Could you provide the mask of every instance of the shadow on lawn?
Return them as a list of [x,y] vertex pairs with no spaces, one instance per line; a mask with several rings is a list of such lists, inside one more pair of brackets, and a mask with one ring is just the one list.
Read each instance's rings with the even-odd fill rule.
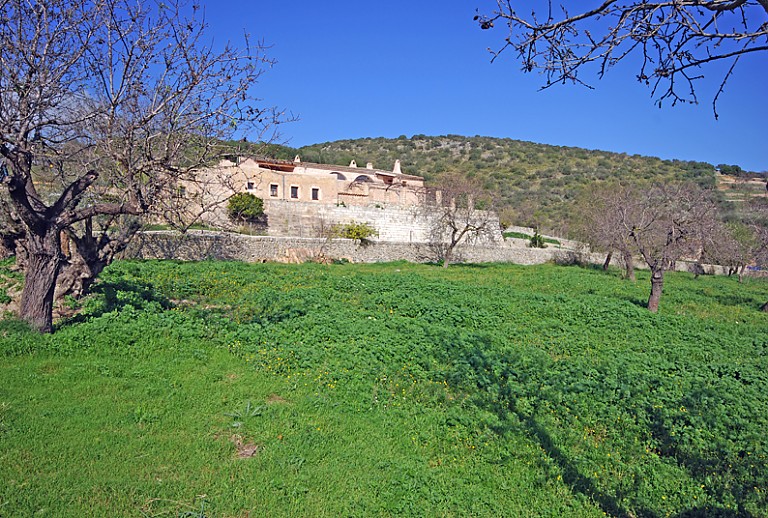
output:
[[[530,401],[548,397],[538,389],[547,370],[546,355],[525,355],[519,352],[503,352],[497,355],[489,339],[482,336],[451,336],[447,333],[440,338],[444,346],[445,362],[449,366],[446,378],[450,384],[461,389],[468,389],[476,394],[475,404],[484,410],[496,414],[501,424],[494,431],[502,436],[508,433],[522,433],[531,438],[558,467],[565,483],[574,494],[584,495],[598,505],[607,516],[634,518],[644,517],[655,518],[660,516],[659,512],[638,502],[642,489],[636,480],[634,486],[620,490],[624,497],[601,488],[597,482],[579,467],[577,458],[559,446],[556,434],[537,418],[536,403],[531,405]],[[656,419],[651,432],[662,445],[662,455],[668,456],[681,467],[687,470],[692,478],[708,485],[707,492],[714,501],[714,505],[686,509],[673,516],[677,518],[701,518],[713,516],[723,518],[754,518],[745,507],[753,479],[745,476],[717,482],[712,481],[708,475],[718,473],[724,461],[713,463],[689,455],[674,451],[669,433],[665,428],[669,424]],[[724,509],[722,503],[735,500],[738,509]],[[563,400],[565,394],[553,394],[554,399]],[[553,401],[551,407],[557,407],[557,403]]]
[[168,309],[172,307],[171,302],[154,288],[151,284],[123,279],[101,281],[95,285],[84,305],[82,312],[59,323],[57,328],[80,323],[92,318],[97,318],[109,312],[121,310],[127,306],[139,309],[154,307],[160,309]]

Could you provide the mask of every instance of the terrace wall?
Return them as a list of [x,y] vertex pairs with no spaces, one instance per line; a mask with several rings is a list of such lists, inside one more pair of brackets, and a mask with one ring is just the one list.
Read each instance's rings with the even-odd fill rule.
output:
[[[430,262],[438,260],[438,254],[429,243],[374,241],[364,245],[348,239],[331,239],[292,237],[252,236],[224,232],[192,231],[183,236],[173,232],[160,231],[141,233],[125,253],[126,258],[202,260],[208,259],[235,260],[247,262],[276,262],[299,263],[310,261],[322,261],[343,260],[365,263],[405,260],[411,262]],[[554,262],[564,264],[583,263],[602,264],[605,255],[581,250],[551,247],[542,249],[528,248],[514,242],[505,241],[494,243],[481,243],[470,245],[460,245],[457,249],[455,261],[472,263],[503,262],[526,265]],[[695,264],[679,261],[676,266],[678,271],[695,271]],[[722,267],[705,264],[703,273],[723,274]],[[637,263],[637,267],[642,268],[644,264]]]

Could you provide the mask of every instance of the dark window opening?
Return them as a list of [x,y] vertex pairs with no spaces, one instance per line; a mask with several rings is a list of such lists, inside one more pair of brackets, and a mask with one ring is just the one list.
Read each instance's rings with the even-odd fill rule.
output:
[[319,200],[320,191],[319,188],[312,188],[311,193],[311,199],[314,200]]
[[290,191],[290,197],[296,199],[299,197],[299,187],[297,186],[291,186]]

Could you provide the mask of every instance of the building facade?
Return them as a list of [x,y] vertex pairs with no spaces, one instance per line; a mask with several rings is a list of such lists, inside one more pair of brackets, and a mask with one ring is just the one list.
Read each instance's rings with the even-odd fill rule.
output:
[[399,160],[395,164],[392,170],[375,169],[370,163],[364,168],[358,167],[353,160],[349,166],[344,166],[302,162],[298,156],[292,162],[267,159],[246,158],[233,161],[222,161],[218,168],[235,181],[234,192],[249,192],[266,201],[276,200],[352,206],[388,205],[399,206],[415,206],[421,203],[425,194],[423,178],[402,173]]
[[269,235],[311,238],[328,236],[333,226],[354,223],[368,223],[377,231],[379,241],[400,242],[428,242],[434,239],[433,232],[436,214],[433,208],[435,202],[439,203],[440,195],[426,188],[422,177],[402,173],[399,159],[391,170],[375,169],[371,163],[359,168],[353,160],[348,166],[302,162],[298,156],[292,161],[286,161],[248,157],[225,160],[201,174],[195,183],[184,187],[188,207],[197,207],[197,218],[218,227],[237,227],[227,216],[226,202],[234,193],[250,193],[263,200],[266,217],[265,233]]

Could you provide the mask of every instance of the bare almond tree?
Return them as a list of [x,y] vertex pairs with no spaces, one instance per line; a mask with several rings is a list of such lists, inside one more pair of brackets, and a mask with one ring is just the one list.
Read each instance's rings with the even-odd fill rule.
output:
[[658,105],[669,99],[673,105],[679,102],[697,102],[696,81],[702,77],[706,66],[721,60],[729,64],[721,79],[720,87],[713,98],[713,111],[717,118],[716,101],[741,58],[768,50],[768,0],[691,0],[629,1],[607,0],[588,7],[584,2],[564,2],[558,6],[549,1],[517,2],[510,0],[497,0],[497,9],[491,13],[479,13],[474,17],[482,29],[490,29],[496,25],[506,25],[508,32],[499,48],[493,52],[493,59],[510,48],[521,61],[523,71],[542,70],[546,75],[545,88],[557,83],[572,82],[584,84],[581,72],[594,73],[601,77],[616,64],[631,55],[639,56],[636,78],[650,87]]
[[494,210],[494,199],[491,193],[482,188],[477,182],[458,174],[448,174],[441,177],[433,191],[433,203],[427,203],[426,208],[432,221],[430,232],[431,245],[443,263],[443,267],[448,267],[454,259],[456,248],[460,244],[478,240],[493,240],[500,231],[499,217]]
[[24,232],[25,276],[19,316],[41,331],[51,332],[54,289],[65,260],[62,250],[62,235],[69,235],[81,259],[98,270],[100,261],[105,265],[130,238],[137,227],[131,219],[150,214],[184,182],[194,182],[197,172],[226,152],[219,143],[244,134],[259,141],[281,117],[274,109],[261,108],[253,90],[262,71],[270,64],[259,45],[251,46],[246,36],[244,50],[209,39],[203,11],[197,4],[186,4],[181,0],[152,1],[146,0],[3,0],[0,4],[0,170],[3,188]]
[[629,185],[616,183],[592,186],[577,202],[575,209],[578,214],[578,223],[576,231],[580,238],[585,240],[592,248],[607,253],[603,268],[607,269],[615,252],[620,255],[626,278],[635,282],[634,260],[635,246],[627,221],[633,219],[638,206],[642,202],[641,189],[638,185]]
[[655,185],[646,191],[638,191],[631,210],[627,212],[622,224],[625,230],[635,243],[636,248],[651,271],[651,289],[647,305],[648,309],[653,312],[657,312],[663,289],[665,271],[675,268],[675,263],[679,260],[699,257],[704,237],[711,233],[716,224],[718,211],[710,193],[693,184],[676,184],[672,185]]

